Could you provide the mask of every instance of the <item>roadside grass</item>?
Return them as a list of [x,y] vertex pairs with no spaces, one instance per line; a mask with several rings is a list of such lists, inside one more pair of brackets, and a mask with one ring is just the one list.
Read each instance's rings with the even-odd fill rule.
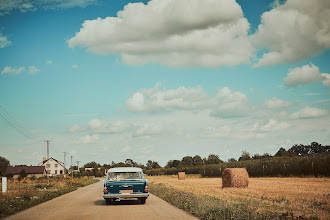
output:
[[281,213],[279,212],[274,212],[271,208],[268,210],[260,210],[258,206],[254,200],[238,199],[234,201],[218,198],[213,196],[205,195],[199,196],[192,193],[179,190],[175,188],[164,183],[150,183],[149,188],[151,193],[163,199],[173,205],[187,212],[200,219],[205,220],[214,220],[223,219],[227,220],[238,219],[308,219],[319,219],[316,217],[311,216],[308,218],[301,216],[295,216],[293,212],[289,210],[286,212]]
[[16,213],[54,198],[73,191],[79,188],[95,183],[99,181],[98,179],[86,178],[79,178],[75,179],[67,178],[55,178],[50,180],[49,185],[47,179],[30,180],[26,180],[18,181],[12,180],[8,181],[8,189],[7,193],[0,194],[0,219]]

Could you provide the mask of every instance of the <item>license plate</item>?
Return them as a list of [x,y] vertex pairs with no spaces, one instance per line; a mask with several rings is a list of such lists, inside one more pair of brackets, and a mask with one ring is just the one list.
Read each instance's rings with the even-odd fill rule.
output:
[[132,194],[133,192],[133,190],[120,190],[121,195],[122,194],[126,193],[127,194]]

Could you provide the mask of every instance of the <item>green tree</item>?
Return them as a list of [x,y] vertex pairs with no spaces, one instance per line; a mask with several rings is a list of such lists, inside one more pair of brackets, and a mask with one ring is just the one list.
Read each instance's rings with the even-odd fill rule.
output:
[[186,156],[182,158],[181,163],[184,167],[189,167],[194,165],[194,161],[192,157],[190,156]]
[[9,165],[10,167],[10,161],[8,160],[4,157],[0,156],[0,176],[4,176],[6,174],[6,170]]
[[240,158],[239,157],[239,161],[250,160],[251,159],[250,154],[249,152],[245,150],[246,151],[242,151],[242,154]]
[[27,177],[28,174],[27,173],[25,170],[26,169],[22,169],[20,173],[20,178],[23,179],[26,177]]
[[195,155],[193,158],[193,162],[195,166],[202,166],[203,164],[203,160],[199,155]]
[[219,158],[219,156],[214,154],[210,154],[207,159],[207,164],[219,164],[224,162]]

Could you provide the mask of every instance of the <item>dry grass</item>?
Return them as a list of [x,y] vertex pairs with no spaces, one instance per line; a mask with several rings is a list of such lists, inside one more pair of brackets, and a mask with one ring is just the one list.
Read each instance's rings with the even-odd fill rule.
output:
[[277,213],[292,212],[297,216],[303,215],[308,216],[317,216],[322,219],[330,219],[330,178],[249,178],[249,187],[244,189],[234,188],[226,188],[222,189],[222,183],[221,178],[201,178],[197,175],[186,175],[186,181],[178,181],[177,176],[148,176],[148,180],[152,183],[165,183],[166,185],[185,192],[190,192],[198,196],[207,195],[219,198],[234,203],[244,203],[249,204],[253,210],[257,210],[259,212],[275,212]]

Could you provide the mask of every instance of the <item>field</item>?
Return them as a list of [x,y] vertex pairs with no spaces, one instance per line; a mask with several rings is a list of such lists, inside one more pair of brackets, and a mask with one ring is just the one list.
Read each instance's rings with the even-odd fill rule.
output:
[[[70,178],[50,178],[48,185],[48,180],[43,178],[34,180],[28,179],[28,178],[20,181],[16,180],[8,180],[7,193],[0,193],[0,218],[2,218],[41,203],[77,189],[77,188],[82,187],[96,182],[100,180],[85,177],[83,178],[72,179]],[[0,192],[2,192],[1,185],[0,187]]]
[[151,186],[163,185],[169,188],[192,194],[200,198],[205,195],[219,199],[229,204],[234,205],[241,204],[247,206],[250,210],[270,216],[280,216],[289,215],[294,216],[317,217],[321,219],[330,219],[330,178],[249,178],[249,188],[242,189],[228,188],[222,189],[222,183],[221,178],[201,178],[197,175],[188,175],[186,179],[179,181],[176,176],[147,176]]

